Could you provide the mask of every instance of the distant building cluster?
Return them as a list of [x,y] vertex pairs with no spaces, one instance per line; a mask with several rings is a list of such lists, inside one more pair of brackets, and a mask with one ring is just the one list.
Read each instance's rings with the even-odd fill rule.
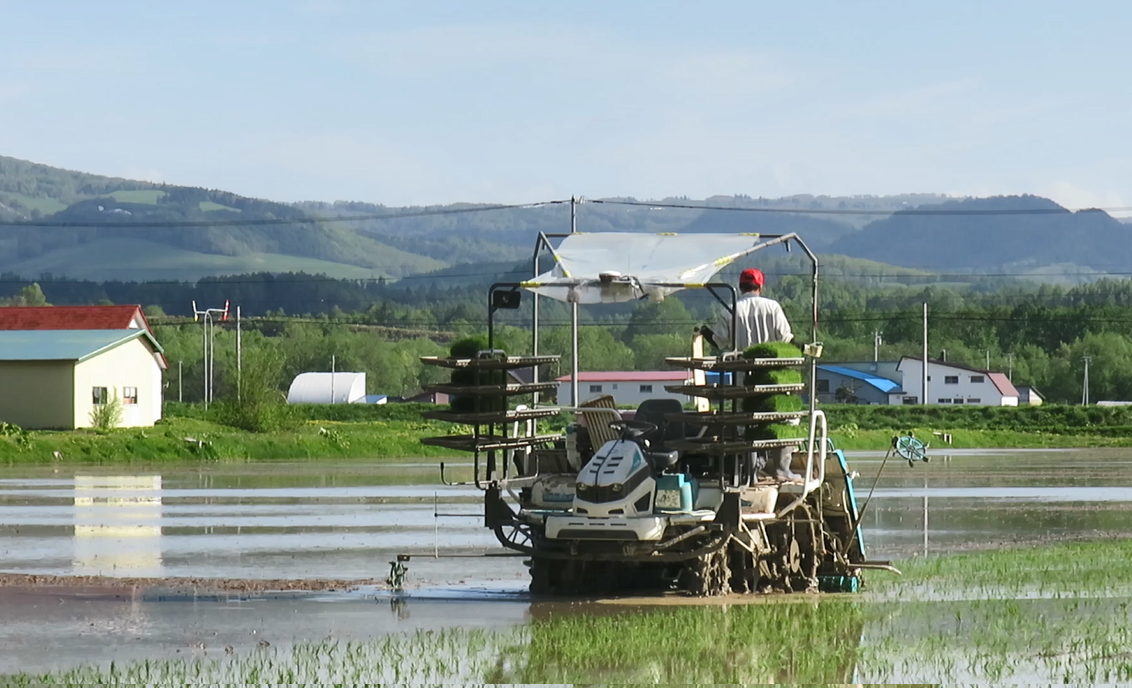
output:
[[887,405],[911,404],[1003,406],[1040,405],[1043,401],[1041,394],[1032,386],[1016,387],[1004,373],[930,358],[927,363],[927,391],[923,389],[923,360],[911,357],[904,357],[897,361],[842,362],[818,365],[816,380],[818,402]]

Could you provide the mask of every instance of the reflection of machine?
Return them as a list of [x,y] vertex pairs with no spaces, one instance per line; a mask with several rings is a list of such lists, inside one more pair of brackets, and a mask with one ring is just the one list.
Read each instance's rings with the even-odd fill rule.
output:
[[[626,422],[607,396],[556,408],[501,405],[498,400],[550,391],[556,385],[539,381],[539,366],[559,359],[538,353],[538,297],[580,304],[612,303],[645,298],[660,299],[683,288],[704,288],[735,317],[735,291],[730,285],[710,282],[718,271],[739,258],[774,245],[797,245],[811,260],[816,305],[817,259],[797,236],[600,234],[539,235],[534,281],[493,285],[489,292],[488,349],[473,356],[421,359],[427,364],[467,371],[476,384],[435,385],[428,389],[473,400],[460,410],[430,412],[429,417],[473,426],[473,433],[426,439],[427,444],[475,452],[475,484],[485,492],[485,522],[505,547],[529,555],[533,593],[562,593],[648,587],[676,587],[697,595],[766,590],[857,590],[862,568],[891,568],[887,562],[866,562],[853,483],[843,455],[828,438],[824,413],[814,407],[813,370],[822,347],[815,341],[793,358],[747,358],[739,353],[667,359],[671,365],[693,371],[692,382],[665,388],[698,400],[694,412],[675,399],[650,399],[640,404],[633,422]],[[494,316],[497,310],[519,308],[521,288],[535,293],[532,356],[511,356],[494,349]],[[756,410],[746,402],[806,391],[800,380],[767,373],[809,367],[809,408]],[[766,478],[759,470],[767,454],[790,450],[799,480]],[[538,421],[564,412],[573,412],[584,429],[565,443],[563,435],[538,432]],[[504,381],[500,371],[534,368],[533,382]],[[549,272],[537,274],[541,252],[549,252],[556,263]],[[766,437],[750,431],[774,423],[778,430]],[[811,336],[817,338],[817,309],[814,305]]]

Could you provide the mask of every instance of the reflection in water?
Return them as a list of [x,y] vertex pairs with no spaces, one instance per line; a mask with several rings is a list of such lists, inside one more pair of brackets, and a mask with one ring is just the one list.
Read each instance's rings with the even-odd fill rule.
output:
[[741,605],[732,607],[703,606],[645,611],[628,609],[607,615],[571,614],[564,605],[532,606],[533,621],[511,648],[500,648],[495,671],[485,678],[492,683],[593,682],[636,683],[828,683],[843,684],[854,683],[866,620],[864,606],[853,602],[830,601],[819,605],[806,603]]
[[154,577],[163,575],[162,558],[162,480],[160,475],[128,476],[100,476],[76,475],[74,481],[74,500],[73,571],[80,575],[122,575]]

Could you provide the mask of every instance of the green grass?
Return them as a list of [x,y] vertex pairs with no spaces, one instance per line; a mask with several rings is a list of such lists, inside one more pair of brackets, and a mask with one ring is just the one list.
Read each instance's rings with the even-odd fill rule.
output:
[[210,201],[200,201],[199,206],[200,210],[205,212],[212,211],[223,211],[242,212],[240,209],[220,204]]
[[1132,407],[1107,407],[1054,404],[1021,407],[913,405],[877,405],[828,404],[821,407],[834,425],[852,424],[862,429],[881,429],[905,427],[933,427],[940,430],[963,429],[985,429],[1056,432],[1063,434],[1096,434],[1113,431],[1132,436]]
[[292,430],[267,433],[250,433],[201,419],[168,418],[151,428],[118,429],[102,435],[92,431],[30,431],[26,440],[0,436],[0,462],[15,464],[50,463],[58,451],[66,462],[85,463],[173,462],[192,460],[234,460],[360,458],[391,461],[411,457],[451,457],[452,451],[422,446],[420,437],[446,435],[455,426],[425,421],[414,422],[397,420],[360,422],[304,421]]
[[[420,445],[422,437],[469,433],[472,429],[448,423],[420,419],[420,412],[438,407],[418,404],[358,405],[304,405],[289,407],[299,424],[293,430],[266,433],[250,433],[220,424],[201,405],[166,403],[166,418],[153,428],[119,429],[103,436],[92,431],[32,431],[23,436],[0,436],[0,462],[31,464],[52,462],[56,450],[68,461],[104,463],[187,461],[204,459],[243,460],[354,458],[395,461],[399,459],[453,456],[453,451]],[[915,434],[933,443],[928,455],[946,454],[949,448],[1022,448],[1108,446],[1132,446],[1132,438],[1038,433],[1000,430],[955,431],[952,446],[945,445],[923,428]],[[884,451],[890,446],[893,436],[908,430],[865,430],[842,428],[830,431],[836,446],[849,452],[856,451]],[[558,417],[539,423],[544,430],[561,431],[566,418]],[[188,437],[204,440],[209,446],[195,447],[183,438]]]
[[228,256],[201,253],[149,241],[124,238],[106,238],[79,245],[54,250],[34,258],[3,264],[0,268],[20,274],[36,276],[46,272],[78,279],[181,280],[196,280],[203,276],[271,272],[305,272],[313,274],[324,273],[332,277],[358,279],[380,276],[377,271],[352,265],[286,255],[261,253],[238,256]]
[[11,200],[17,202],[29,210],[39,210],[42,215],[49,215],[65,209],[67,205],[53,198],[34,197],[14,192],[0,192],[0,200],[10,204]]
[[1099,434],[1063,434],[1039,431],[1031,432],[1008,430],[948,430],[952,435],[952,444],[945,444],[941,438],[933,436],[931,428],[900,428],[863,430],[843,427],[830,429],[830,435],[837,447],[849,451],[885,451],[890,445],[894,436],[907,435],[910,430],[914,432],[915,436],[930,444],[928,455],[946,454],[948,449],[983,449],[1006,448],[1029,449],[1054,448],[1120,447],[1132,447],[1132,436],[1107,436]]
[[114,191],[109,195],[116,200],[123,203],[130,203],[156,205],[161,198],[165,195],[165,191],[154,189],[149,189],[145,190],[126,190]]

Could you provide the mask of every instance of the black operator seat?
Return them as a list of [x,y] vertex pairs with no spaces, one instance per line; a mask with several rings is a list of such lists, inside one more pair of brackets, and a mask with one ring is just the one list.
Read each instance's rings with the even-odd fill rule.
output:
[[668,452],[668,441],[685,438],[686,434],[685,424],[680,421],[668,421],[665,416],[669,414],[684,412],[682,403],[676,399],[649,399],[642,402],[639,406],[634,417],[636,420],[648,422],[656,426],[656,430],[646,434],[641,438],[649,441],[650,451],[655,452]]

